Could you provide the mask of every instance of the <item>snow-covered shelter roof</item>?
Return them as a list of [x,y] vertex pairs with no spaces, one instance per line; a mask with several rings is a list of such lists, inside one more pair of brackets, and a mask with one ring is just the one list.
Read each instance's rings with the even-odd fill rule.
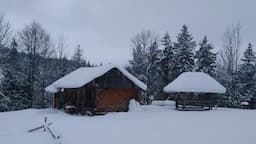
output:
[[124,75],[134,83],[135,85],[144,90],[146,90],[147,86],[146,85],[131,74],[124,68],[119,66],[107,65],[109,66],[95,67],[83,67],[79,68],[76,70],[57,80],[47,87],[44,89],[49,92],[54,93],[58,92],[60,89],[67,88],[78,88],[83,86],[89,83],[93,80],[103,75],[114,68],[116,68]]
[[186,92],[205,93],[224,93],[226,92],[226,88],[224,87],[218,82],[213,78],[207,74],[202,72],[185,72],[180,75],[173,81],[170,83],[165,87],[164,88],[164,92],[168,93],[177,92]]

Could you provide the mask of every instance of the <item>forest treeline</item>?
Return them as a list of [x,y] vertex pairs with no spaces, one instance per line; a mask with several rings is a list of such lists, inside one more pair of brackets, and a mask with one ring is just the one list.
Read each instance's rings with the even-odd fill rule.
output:
[[[256,77],[255,73],[256,69],[256,58],[254,49],[252,44],[248,42],[248,47],[244,48],[241,47],[241,24],[236,24],[227,28],[223,35],[223,47],[214,49],[214,45],[206,36],[202,36],[202,40],[198,42],[195,41],[187,26],[183,25],[178,35],[173,40],[168,32],[160,37],[148,30],[140,32],[131,39],[132,58],[129,62],[128,70],[148,86],[144,100],[144,104],[150,104],[152,100],[170,98],[161,90],[170,82],[183,72],[192,71],[205,72],[212,76],[227,88],[226,94],[221,96],[220,106],[238,107],[242,101],[252,102],[256,100]],[[67,57],[67,48],[66,41],[62,36],[55,42],[48,32],[37,22],[33,22],[25,26],[21,31],[13,32],[9,22],[5,20],[5,16],[0,16],[0,66],[1,72],[0,95],[0,111],[18,110],[35,107],[36,108],[43,108],[51,106],[52,98],[50,94],[45,92],[44,88],[54,81],[72,71],[80,67],[87,67],[98,66],[91,64],[90,60],[85,60],[83,56],[83,49],[78,45],[74,50],[73,56]]]
[[[223,35],[223,47],[215,48],[213,43],[206,36],[202,36],[202,40],[198,42],[195,41],[187,26],[184,24],[175,39],[171,39],[171,35],[167,32],[159,38],[150,31],[143,31],[139,33],[131,39],[133,51],[132,56],[134,57],[129,62],[129,66],[128,68],[134,75],[147,84],[148,88],[146,92],[146,96],[144,98],[144,103],[150,103],[152,100],[159,99],[165,100],[168,96],[163,93],[163,87],[178,77],[181,73],[194,71],[199,72],[204,72],[210,75],[226,87],[227,91],[226,94],[220,96],[219,106],[232,107],[240,107],[241,102],[256,103],[256,57],[253,45],[249,42],[246,48],[241,48],[241,25],[238,23],[227,28]],[[199,82],[190,82],[194,84]]]
[[95,65],[91,64],[90,61],[84,59],[83,54],[83,50],[79,45],[75,48],[72,56],[68,58],[67,51],[68,48],[65,39],[61,36],[57,41],[53,41],[49,33],[37,22],[33,22],[27,25],[20,31],[14,33],[11,28],[10,23],[5,20],[3,15],[0,18],[0,68],[1,72],[0,95],[0,111],[17,110],[29,108],[45,108],[51,106],[53,96],[45,92],[45,87],[54,81],[72,71],[80,67],[90,67]]

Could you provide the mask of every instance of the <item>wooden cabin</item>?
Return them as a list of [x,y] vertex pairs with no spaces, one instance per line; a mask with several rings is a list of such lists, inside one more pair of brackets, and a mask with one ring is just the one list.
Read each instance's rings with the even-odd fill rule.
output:
[[251,98],[249,102],[249,109],[256,109],[256,98]]
[[225,91],[227,90],[223,86],[210,76],[208,74],[201,72],[184,72],[173,81],[170,83],[165,87],[164,88],[164,92],[168,93],[169,94],[174,94],[174,99],[176,103],[176,109],[179,110],[208,110],[212,109],[213,106],[216,105],[218,98],[218,94],[227,92]]
[[58,80],[46,88],[46,92],[47,91],[54,93],[54,108],[60,109],[64,108],[71,109],[70,113],[83,112],[89,111],[94,112],[113,112],[128,111],[128,104],[131,99],[135,99],[139,101],[146,87],[143,83],[136,78],[123,68],[119,67],[111,66],[106,66],[104,67],[90,67],[80,68]]

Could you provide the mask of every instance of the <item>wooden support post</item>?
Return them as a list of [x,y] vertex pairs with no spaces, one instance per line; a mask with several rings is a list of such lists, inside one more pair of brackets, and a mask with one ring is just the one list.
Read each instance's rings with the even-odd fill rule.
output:
[[185,110],[186,104],[185,100],[183,98],[182,102],[183,101],[182,109]]
[[176,98],[175,103],[176,109],[178,109],[178,100]]

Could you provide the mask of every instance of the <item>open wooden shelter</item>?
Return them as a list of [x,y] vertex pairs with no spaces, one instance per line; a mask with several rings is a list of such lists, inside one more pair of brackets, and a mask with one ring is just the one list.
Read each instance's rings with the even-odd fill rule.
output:
[[216,103],[218,98],[218,94],[224,93],[226,92],[226,88],[224,87],[214,79],[212,77],[205,73],[201,72],[184,72],[173,81],[170,83],[165,87],[164,88],[164,92],[169,93],[174,93],[174,99],[176,102],[176,109],[181,110],[210,110]]
[[146,89],[146,85],[144,84],[128,72],[128,71],[121,67],[113,66],[104,66],[102,67],[86,67],[80,68],[61,78],[46,88],[46,91],[54,93],[54,107],[59,109],[64,108],[69,108],[74,110],[71,112],[85,112],[89,111],[94,112],[108,112],[127,111],[130,99],[135,99],[140,101],[141,96]]

